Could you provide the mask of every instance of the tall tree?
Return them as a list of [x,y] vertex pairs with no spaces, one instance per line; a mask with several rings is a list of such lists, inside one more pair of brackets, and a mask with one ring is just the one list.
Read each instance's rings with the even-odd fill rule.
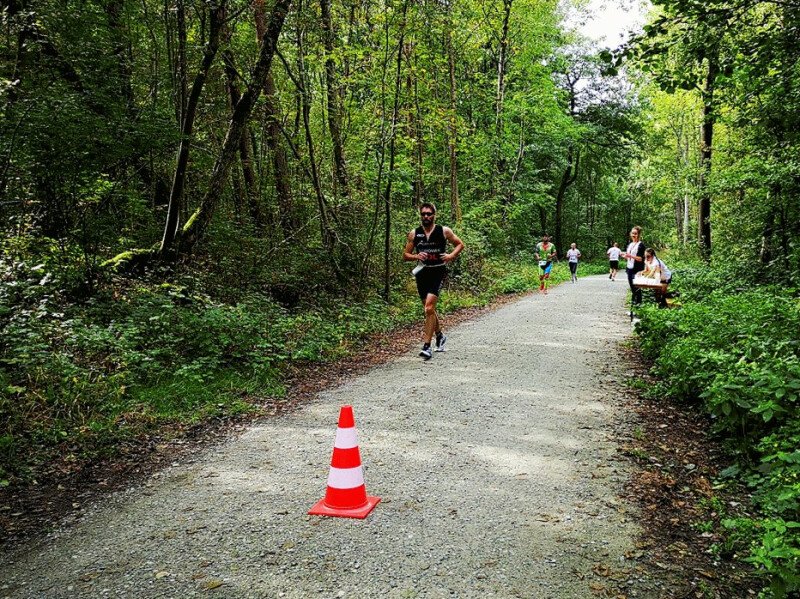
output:
[[292,0],[276,0],[270,15],[263,41],[247,87],[233,111],[220,153],[215,162],[210,179],[208,189],[202,198],[198,207],[181,232],[180,241],[180,250],[185,253],[189,253],[205,233],[222,194],[233,162],[238,151],[240,137],[244,134],[248,120],[255,104],[263,89],[276,52],[279,37]]
[[335,57],[335,41],[336,37],[331,12],[331,0],[320,0],[323,35],[325,50],[325,69],[327,92],[328,116],[328,124],[332,142],[335,178],[338,185],[338,192],[345,197],[349,197],[350,193],[342,137],[342,111],[340,95],[340,86]]
[[[266,75],[264,87],[264,115],[266,142],[272,161],[274,185],[279,216],[278,220],[282,230],[287,231],[294,230],[297,226],[295,214],[287,153],[282,138],[282,114],[272,69]],[[264,0],[253,0],[253,7],[257,38],[260,47],[263,43],[267,26],[267,15]]]
[[698,218],[698,238],[701,254],[708,259],[711,254],[711,192],[709,188],[712,166],[714,126],[718,117],[717,97],[718,77],[722,71],[728,70],[731,60],[729,45],[731,28],[738,19],[733,5],[727,1],[710,4],[697,3],[690,0],[658,0],[664,11],[652,22],[644,28],[644,32],[618,53],[617,64],[628,58],[633,58],[649,72],[663,89],[671,92],[677,89],[697,90],[703,101],[703,116],[701,140],[701,171]]
[[[493,187],[499,191],[506,169],[506,159],[503,151],[504,125],[503,111],[504,107],[506,90],[506,74],[508,66],[509,52],[509,29],[513,0],[503,0],[502,20],[498,44],[495,110],[494,168],[497,184]],[[500,190],[505,202],[505,194]]]
[[400,100],[402,85],[402,68],[409,0],[403,0],[401,11],[395,63],[395,79],[389,138],[389,162],[387,180],[384,193],[384,276],[383,295],[387,302],[389,297],[391,278],[390,258],[392,253],[391,242],[391,209],[392,187],[395,175],[396,144],[400,105]]
[[461,222],[462,214],[458,186],[457,144],[458,126],[457,99],[456,70],[456,55],[453,43],[453,0],[449,0],[447,4],[447,11],[445,21],[445,41],[447,54],[448,72],[449,111],[447,120],[448,124],[448,136],[447,143],[448,147],[450,200],[451,214],[457,223]]
[[183,200],[196,114],[201,94],[213,62],[220,46],[221,30],[224,22],[225,0],[218,3],[212,3],[209,8],[209,40],[204,50],[202,61],[192,85],[181,125],[181,140],[175,167],[165,226],[160,249],[161,256],[166,256],[172,252],[178,230],[179,216]]
[[[260,204],[258,184],[258,180],[255,170],[251,137],[246,130],[239,140],[239,152],[241,168],[244,182],[244,191],[246,202],[250,216],[257,230],[263,232],[265,225],[263,213]],[[238,80],[238,71],[235,58],[231,44],[232,33],[229,26],[224,26],[223,35],[225,48],[222,53],[226,82],[230,103],[232,109],[236,106],[241,98]]]

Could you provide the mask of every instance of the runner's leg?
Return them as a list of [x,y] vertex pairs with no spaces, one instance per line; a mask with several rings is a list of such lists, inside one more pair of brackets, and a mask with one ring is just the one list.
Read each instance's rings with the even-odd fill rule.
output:
[[634,287],[633,280],[636,274],[631,268],[627,268],[626,271],[628,280],[632,295],[632,305],[637,306],[641,304],[642,298],[642,290]]
[[424,341],[426,344],[430,344],[435,332],[438,332],[439,322],[438,315],[436,311],[436,305],[439,297],[431,293],[429,293],[426,298],[425,303],[425,336]]

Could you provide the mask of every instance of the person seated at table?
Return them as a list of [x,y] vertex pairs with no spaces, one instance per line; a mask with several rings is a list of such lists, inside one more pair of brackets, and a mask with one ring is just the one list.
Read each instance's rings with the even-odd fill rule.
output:
[[670,269],[657,256],[655,252],[652,248],[645,249],[644,268],[640,274],[641,278],[653,279],[660,284],[653,287],[656,297],[657,304],[661,307],[666,307],[666,293],[668,284],[671,282],[672,276]]

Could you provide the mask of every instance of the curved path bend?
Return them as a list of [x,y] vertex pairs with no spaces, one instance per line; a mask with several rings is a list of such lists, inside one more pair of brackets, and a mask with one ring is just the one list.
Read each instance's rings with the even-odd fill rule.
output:
[[[633,549],[638,526],[618,494],[628,474],[613,441],[613,423],[625,415],[613,392],[616,375],[605,367],[630,330],[624,305],[627,284],[597,276],[553,287],[548,296],[533,295],[448,331],[448,350],[424,364],[414,348],[397,359],[320,396],[299,410],[264,422],[238,437],[157,474],[144,485],[119,493],[95,506],[79,523],[4,557],[0,570],[0,597],[382,597],[592,597],[612,577],[634,576],[634,567],[624,556]],[[310,517],[305,512],[324,495],[339,406],[353,404],[368,493],[384,499],[366,520]]]

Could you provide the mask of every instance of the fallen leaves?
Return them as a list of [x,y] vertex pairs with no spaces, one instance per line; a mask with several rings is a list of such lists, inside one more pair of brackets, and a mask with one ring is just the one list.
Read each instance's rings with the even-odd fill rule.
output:
[[[634,473],[626,488],[626,497],[640,506],[640,520],[644,533],[634,554],[626,554],[627,559],[638,554],[635,559],[670,591],[670,596],[693,597],[699,586],[703,584],[711,597],[742,596],[759,585],[751,579],[747,568],[738,563],[721,560],[710,549],[717,536],[706,532],[698,534],[695,523],[713,521],[719,516],[703,507],[720,492],[713,489],[710,482],[723,467],[722,450],[709,435],[710,428],[707,416],[684,405],[674,404],[664,397],[651,397],[628,388],[626,401],[639,414],[635,426],[625,438],[621,450],[643,469]],[[647,381],[651,376],[636,349],[630,351],[630,360],[637,365],[637,371],[626,376]],[[605,582],[616,577],[613,573]]]
[[213,579],[206,582],[203,586],[203,590],[212,590],[221,587],[226,583],[220,579]]
[[610,577],[612,573],[611,569],[608,565],[596,563],[592,568],[592,572],[597,575],[603,577]]

